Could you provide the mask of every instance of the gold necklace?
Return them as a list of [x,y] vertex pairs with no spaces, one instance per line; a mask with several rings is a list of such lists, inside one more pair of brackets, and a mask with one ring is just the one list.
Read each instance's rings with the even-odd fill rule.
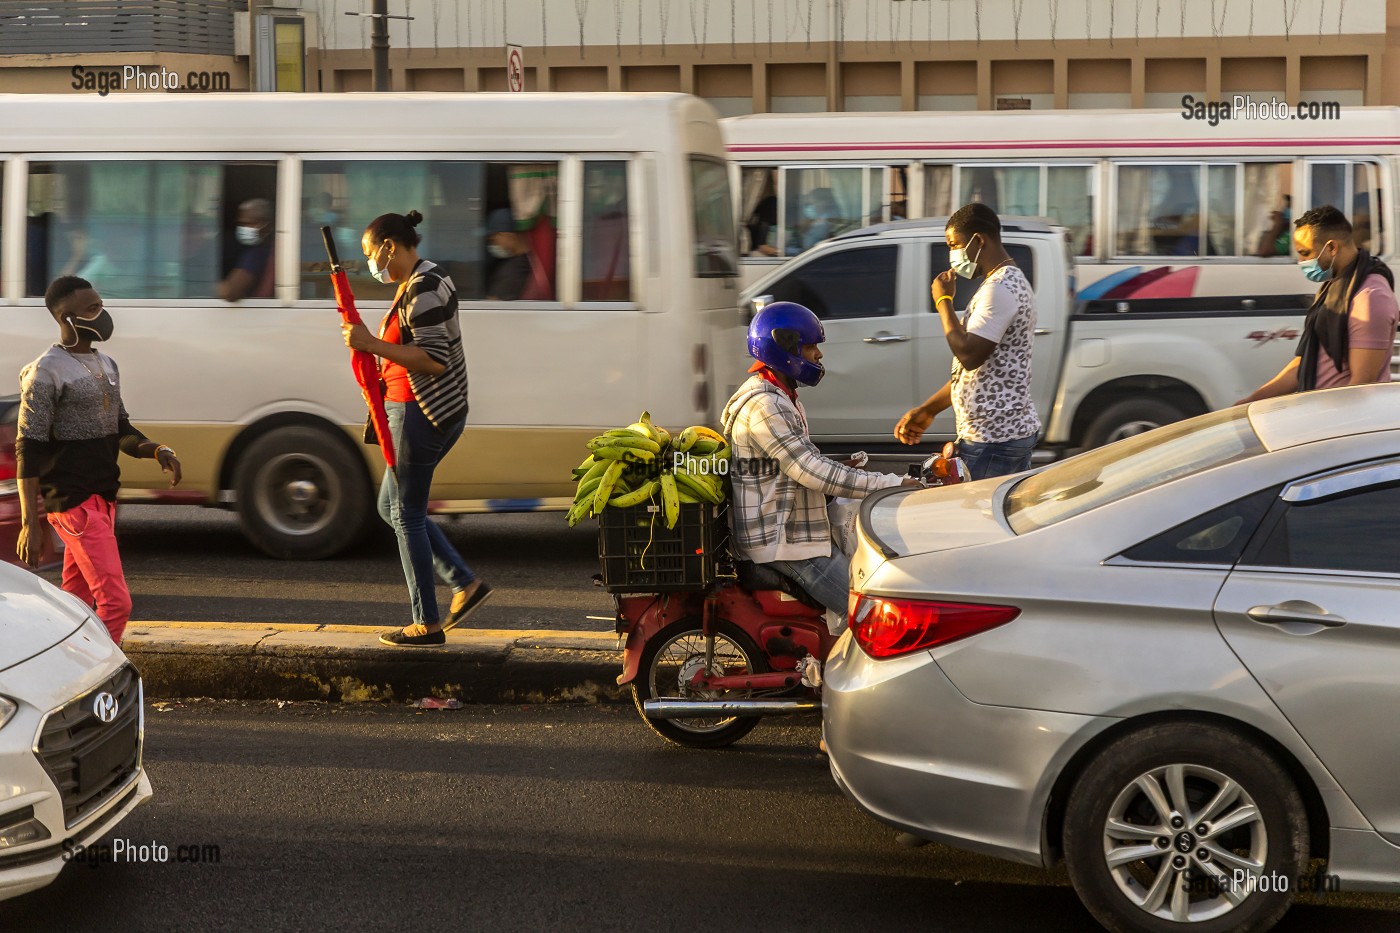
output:
[[95,380],[97,380],[102,390],[104,411],[109,410],[111,401],[108,389],[109,381],[105,372],[105,368],[99,358],[98,365],[98,370],[94,371],[88,364],[84,355],[75,354],[69,351],[71,356],[77,359]]

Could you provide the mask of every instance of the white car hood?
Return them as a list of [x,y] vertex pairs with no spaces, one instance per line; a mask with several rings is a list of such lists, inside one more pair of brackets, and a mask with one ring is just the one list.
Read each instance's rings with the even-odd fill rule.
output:
[[866,517],[862,519],[864,530],[887,557],[899,557],[990,543],[1014,536],[997,519],[993,503],[1003,477],[950,487],[915,490],[906,493],[887,495],[872,503]]
[[65,640],[81,627],[91,613],[73,598],[30,572],[7,564],[0,564],[0,672],[45,651]]

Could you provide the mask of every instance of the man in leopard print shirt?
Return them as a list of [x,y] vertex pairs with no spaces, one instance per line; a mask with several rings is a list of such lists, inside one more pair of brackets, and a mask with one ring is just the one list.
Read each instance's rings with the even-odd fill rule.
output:
[[[1002,246],[1000,221],[994,211],[984,204],[972,202],[951,215],[946,230],[952,268],[939,274],[930,287],[953,357],[951,377],[934,395],[905,414],[895,429],[895,437],[905,444],[917,444],[938,413],[952,406],[956,417],[959,455],[964,459],[974,480],[1028,470],[1041,425],[1032,400],[1030,388],[1036,317],[1032,286]],[[959,320],[953,302],[957,278],[985,277],[968,306],[966,318]]]

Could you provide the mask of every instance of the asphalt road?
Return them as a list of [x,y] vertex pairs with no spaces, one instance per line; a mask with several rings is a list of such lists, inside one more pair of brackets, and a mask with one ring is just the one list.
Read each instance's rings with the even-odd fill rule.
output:
[[[242,537],[234,513],[188,506],[121,505],[118,520],[119,544],[133,600],[134,621],[213,621],[337,624],[396,627],[410,623],[407,592],[394,538],[386,525],[343,557],[324,561],[282,561],[266,557]],[[493,628],[611,631],[612,605],[607,595],[593,586],[590,578],[597,572],[596,527],[590,522],[570,530],[562,512],[468,515],[436,519],[472,568],[497,591],[473,619],[474,626]],[[439,601],[447,601],[449,589],[439,586]],[[609,621],[588,621],[587,615],[606,616]],[[44,574],[57,583],[57,571]]]
[[[148,713],[146,760],[157,796],[119,828],[111,842],[166,846],[170,861],[74,863],[48,888],[0,905],[0,929],[7,931],[124,931],[489,930],[842,930],[1082,933],[1095,927],[1060,875],[932,845],[908,850],[839,794],[818,752],[816,719],[769,721],[732,750],[704,753],[671,748],[649,733],[628,706],[474,707],[452,712],[357,706],[206,704]],[[1297,906],[1277,929],[1282,933],[1365,933],[1400,928],[1400,899],[1333,897],[1345,906]],[[191,846],[206,860],[217,847],[218,862],[179,863],[178,846]]]

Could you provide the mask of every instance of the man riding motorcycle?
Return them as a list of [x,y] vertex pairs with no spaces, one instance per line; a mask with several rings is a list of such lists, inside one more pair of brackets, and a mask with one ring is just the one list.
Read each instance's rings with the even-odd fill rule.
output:
[[736,557],[768,566],[794,581],[839,619],[845,621],[848,603],[850,555],[842,551],[833,540],[825,496],[859,499],[878,489],[899,485],[920,486],[918,479],[862,470],[823,455],[809,438],[805,413],[797,397],[797,386],[816,386],[825,374],[818,345],[824,341],[824,327],[808,308],[792,302],[777,302],[760,310],[748,330],[748,352],[755,360],[750,377],[727,402],[721,417],[722,430],[731,447],[730,474],[732,493],[730,516]]

